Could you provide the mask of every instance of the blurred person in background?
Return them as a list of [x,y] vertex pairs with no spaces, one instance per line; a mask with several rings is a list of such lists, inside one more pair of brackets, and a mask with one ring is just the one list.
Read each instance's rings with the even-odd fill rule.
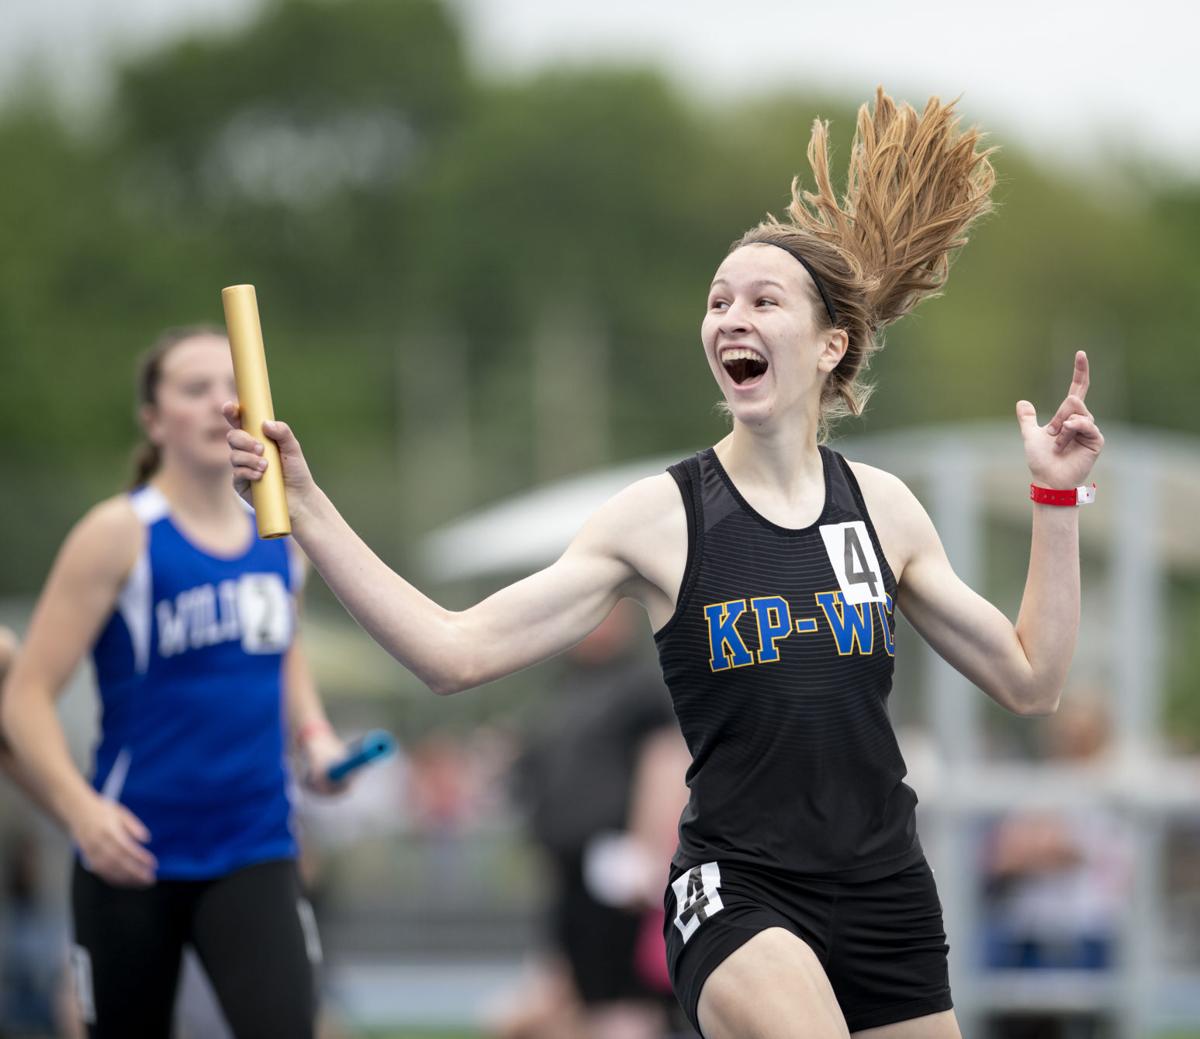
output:
[[[0,1035],[48,1035],[56,1032],[56,1006],[63,963],[60,927],[42,904],[40,887],[42,865],[36,836],[27,824],[19,821],[5,824],[0,837],[0,870],[4,902],[0,918]],[[19,641],[12,630],[0,624],[0,689],[16,657]],[[0,769],[22,788],[29,789],[23,773],[0,735]]]
[[25,824],[6,828],[0,838],[0,864],[4,905],[0,929],[0,1036],[52,1035],[57,1031],[61,983],[64,976],[64,936],[61,922],[45,909],[41,892],[44,866],[36,833]]
[[430,855],[425,861],[422,885],[425,890],[443,895],[460,890],[465,882],[464,871],[468,864],[463,854],[464,838],[473,820],[477,790],[472,773],[469,752],[460,739],[447,733],[430,732],[410,748],[405,795],[406,813],[414,829],[426,843]]
[[[1027,716],[1056,710],[1079,626],[1078,494],[1104,442],[1084,400],[1089,381],[1088,357],[1079,350],[1068,394],[1045,426],[1027,400],[1015,409],[1035,497],[1029,576],[1016,625],[955,575],[927,512],[908,488],[891,474],[846,459],[822,443],[838,416],[862,413],[868,392],[859,379],[884,329],[944,286],[951,256],[989,205],[995,176],[977,130],[959,131],[953,108],[932,99],[921,114],[878,91],[873,106],[860,109],[846,196],[836,198],[829,177],[826,126],[816,122],[809,149],[818,191],[794,190],[787,223],[770,218],[737,239],[715,273],[701,326],[704,354],[734,422],[730,435],[658,475],[634,483],[596,511],[557,562],[462,611],[446,610],[391,570],[357,536],[314,480],[297,437],[284,421],[264,424],[264,435],[278,442],[295,537],[356,621],[435,692],[445,695],[486,683],[563,652],[595,629],[623,597],[646,609],[691,758],[688,803],[666,893],[668,953],[673,984],[690,1020],[708,1039],[742,1036],[895,1039],[957,1039],[940,902],[915,826],[915,803],[886,708],[894,668],[896,604],[937,652],[1006,709]],[[262,443],[243,430],[233,401],[225,407],[235,485],[245,497],[266,466]]]
[[[1118,810],[1097,806],[1069,811],[1026,811],[1002,818],[985,838],[982,871],[986,885],[985,962],[990,968],[1089,970],[1107,970],[1116,966],[1116,942],[1132,890],[1135,834]],[[1073,690],[1057,713],[1044,724],[1045,760],[1051,765],[1102,766],[1111,743],[1111,720],[1104,699],[1088,690]],[[1067,1023],[1058,1017],[1024,1018],[1005,1025],[1001,1035],[1015,1039],[1028,1036],[1091,1039],[1101,1026],[1094,1018]]]
[[[228,341],[214,328],[168,330],[143,358],[137,370],[138,414],[146,438],[137,451],[132,489],[92,508],[68,535],[41,593],[3,697],[3,725],[11,749],[78,850],[71,887],[75,945],[71,959],[80,1011],[93,1037],[168,1036],[184,946],[195,947],[235,1036],[309,1037],[314,1028],[316,931],[297,876],[285,753],[290,728],[311,786],[329,792],[325,771],[346,750],[327,720],[295,628],[303,561],[291,539],[259,541],[252,516],[228,487],[221,403],[235,391]],[[54,704],[87,649],[91,648],[101,705],[100,736],[90,783],[76,770]]]
[[570,653],[560,695],[539,720],[515,769],[516,798],[525,809],[534,839],[545,854],[553,884],[546,922],[553,958],[495,1028],[504,1039],[530,1039],[570,1034],[591,1039],[650,1039],[663,1035],[673,1001],[668,980],[646,972],[646,956],[666,966],[659,904],[679,815],[686,802],[687,752],[674,721],[668,690],[637,653],[635,604],[623,601]]
[[[32,781],[28,771],[14,753],[0,725],[0,771],[43,809],[48,807],[42,799],[38,785]],[[0,624],[0,694],[2,692],[6,679],[14,664],[19,650],[19,640],[15,632],[6,626]]]
[[18,649],[18,638],[13,630],[4,625],[0,625],[0,686],[1,686],[15,659]]
[[[19,643],[15,632],[6,626],[0,624],[0,690],[2,690],[7,676],[15,660]],[[14,781],[19,782],[17,775],[17,763],[3,734],[4,729],[0,728],[0,769]]]

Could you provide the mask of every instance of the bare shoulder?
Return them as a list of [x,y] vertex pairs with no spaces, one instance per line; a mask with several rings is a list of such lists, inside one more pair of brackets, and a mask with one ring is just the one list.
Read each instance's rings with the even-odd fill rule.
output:
[[144,540],[144,529],[127,495],[116,495],[95,505],[77,522],[68,535],[59,554],[58,566],[77,576],[90,575],[102,580],[123,581],[133,566]]
[[589,520],[579,538],[592,547],[621,561],[630,575],[622,589],[623,594],[643,603],[656,627],[670,614],[686,567],[688,546],[687,517],[681,494],[673,477],[665,471],[633,482],[609,499]]
[[922,504],[905,482],[890,472],[868,464],[847,459],[861,490],[868,511],[892,570],[898,581],[904,568],[932,530],[932,524]]
[[93,643],[136,562],[145,537],[140,519],[124,495],[108,499],[92,507],[71,529],[57,555],[32,614],[17,664],[17,671],[24,675],[24,680],[59,693],[87,647]]
[[108,538],[135,544],[140,541],[142,525],[129,497],[122,493],[103,500],[89,509],[73,528],[72,535],[90,541]]
[[919,505],[912,491],[900,478],[885,470],[862,462],[846,459],[858,482],[869,510],[874,501],[884,508],[904,507],[911,502]]
[[686,515],[678,487],[669,473],[664,472],[638,480],[624,488],[603,504],[592,516],[583,529],[589,540],[601,543],[614,554],[631,562],[647,548],[651,548],[664,534],[681,533],[686,539]]

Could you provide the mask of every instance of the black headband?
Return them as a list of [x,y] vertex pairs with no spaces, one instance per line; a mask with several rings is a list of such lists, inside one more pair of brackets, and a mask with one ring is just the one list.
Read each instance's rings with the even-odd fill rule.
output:
[[795,259],[807,270],[816,286],[827,311],[831,324],[836,326],[837,322],[836,310],[830,297],[819,275],[806,258],[797,251],[789,246],[776,241],[760,241],[746,244],[767,244],[782,249]]

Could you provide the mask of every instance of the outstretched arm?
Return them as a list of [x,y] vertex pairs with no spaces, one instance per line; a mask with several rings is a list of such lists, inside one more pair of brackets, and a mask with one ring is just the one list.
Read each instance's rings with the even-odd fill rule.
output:
[[[595,513],[560,558],[549,567],[499,591],[473,607],[459,612],[446,610],[389,568],[358,536],[312,479],[297,439],[284,422],[267,423],[263,429],[279,446],[295,539],[347,611],[378,642],[436,693],[452,693],[491,681],[549,658],[579,641],[605,617],[637,575],[620,546],[639,523],[639,509],[647,498],[637,483],[619,494]],[[249,483],[260,478],[265,467],[260,444],[240,427],[236,404],[229,403],[224,412],[232,427],[229,436],[236,488],[247,498]]]
[[[1016,625],[961,581],[954,572],[929,517],[914,496],[904,488],[893,496],[905,543],[912,547],[898,587],[898,605],[913,625],[943,658],[1005,707],[1019,714],[1051,714],[1057,707],[1076,644],[1080,616],[1079,509],[1034,504],[1030,561],[1025,589]],[[1048,425],[1038,426],[1034,406],[1024,400],[1017,404],[1017,413],[1032,481],[1044,487],[1068,489],[1085,483],[1104,441],[1084,401],[1090,379],[1086,354],[1079,350],[1069,393]]]

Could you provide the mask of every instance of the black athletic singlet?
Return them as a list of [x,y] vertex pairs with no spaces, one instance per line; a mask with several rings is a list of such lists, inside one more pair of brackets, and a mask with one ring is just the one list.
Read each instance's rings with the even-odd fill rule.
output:
[[798,530],[775,525],[754,511],[741,496],[710,447],[671,467],[688,513],[689,555],[674,615],[655,635],[663,674],[693,760],[687,776],[691,799],[681,818],[676,866],[725,860],[750,862],[805,874],[836,873],[839,880],[867,880],[901,870],[923,855],[915,830],[916,794],[902,781],[907,772],[886,710],[894,667],[893,609],[896,586],[851,469],[839,453],[821,446],[826,500],[817,522]]

